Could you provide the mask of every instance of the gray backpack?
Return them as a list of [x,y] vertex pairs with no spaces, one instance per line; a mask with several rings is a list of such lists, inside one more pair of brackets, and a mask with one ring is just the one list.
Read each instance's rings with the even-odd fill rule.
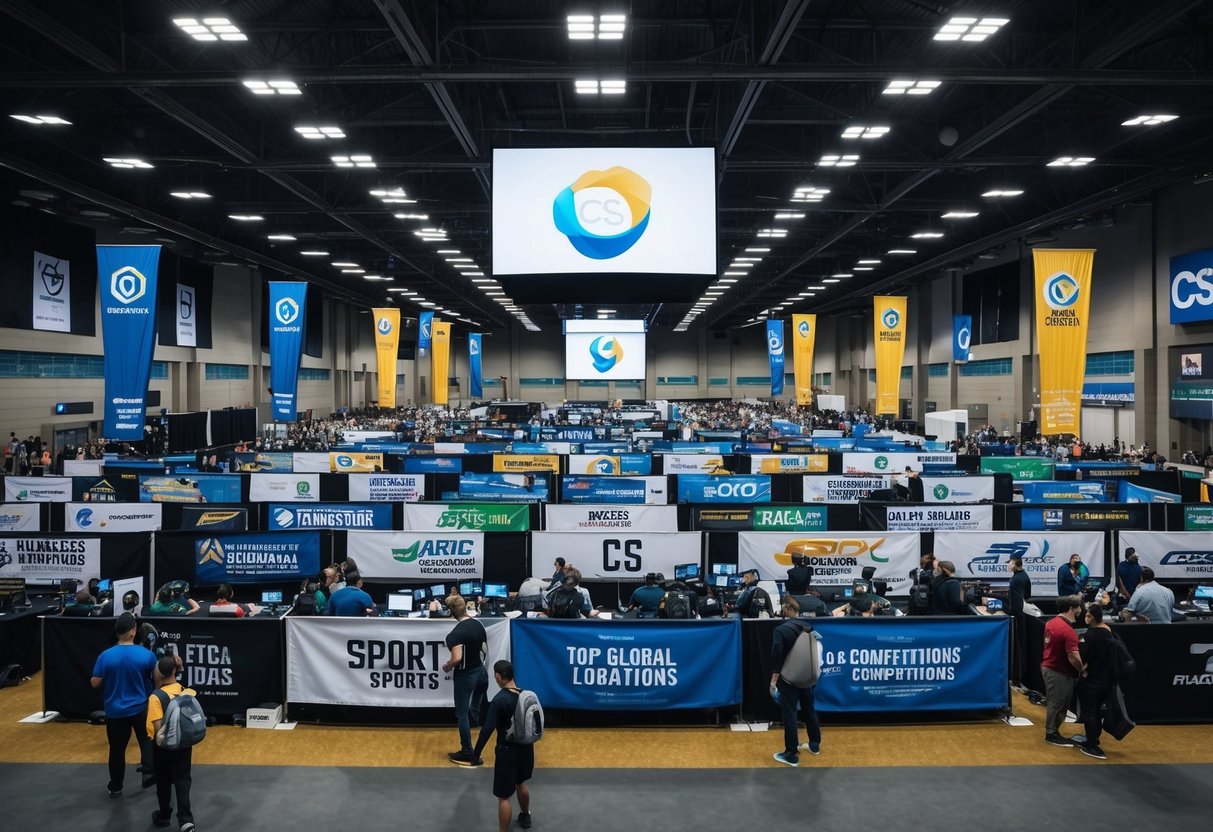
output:
[[183,693],[171,698],[165,691],[158,689],[153,693],[160,700],[163,716],[155,736],[155,744],[165,750],[174,751],[190,748],[202,741],[206,734],[206,717],[199,702],[192,694]]
[[506,732],[505,739],[510,743],[530,745],[535,743],[542,739],[544,730],[544,713],[536,694],[532,691],[526,690],[519,690],[513,718],[510,728]]
[[779,676],[786,682],[796,688],[808,688],[816,685],[820,677],[822,662],[820,646],[820,636],[808,626],[800,625],[801,629],[791,649],[786,656]]

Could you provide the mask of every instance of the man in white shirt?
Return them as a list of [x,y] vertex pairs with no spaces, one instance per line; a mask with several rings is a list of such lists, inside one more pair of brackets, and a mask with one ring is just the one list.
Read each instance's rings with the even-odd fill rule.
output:
[[1145,616],[1152,623],[1170,623],[1172,619],[1172,611],[1175,601],[1173,592],[1155,581],[1154,571],[1149,567],[1142,567],[1139,585],[1121,613],[1122,620],[1127,620],[1134,615]]

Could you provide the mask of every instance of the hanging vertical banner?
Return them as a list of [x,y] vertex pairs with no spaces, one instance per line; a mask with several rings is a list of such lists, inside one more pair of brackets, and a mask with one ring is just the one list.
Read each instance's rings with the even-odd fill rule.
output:
[[876,380],[876,404],[875,411],[877,415],[890,414],[897,416],[899,409],[899,388],[905,344],[907,301],[905,296],[874,296],[874,317]]
[[1094,250],[1034,249],[1033,254],[1035,271],[1036,315],[1040,372],[1040,434],[1047,436],[1066,434],[1078,435],[1080,431],[1081,399],[1085,366],[1089,302]]
[[470,394],[476,398],[483,397],[482,365],[481,361],[482,337],[481,333],[470,333],[468,342],[469,358]]
[[954,315],[953,340],[953,360],[957,363],[963,363],[969,361],[972,332],[972,315]]
[[784,367],[785,363],[784,352],[783,321],[768,319],[766,327],[771,384],[771,396],[777,396],[783,394],[784,382]]
[[294,422],[298,413],[297,400],[298,373],[301,359],[303,341],[307,283],[270,281],[269,286],[270,307],[268,311],[270,324],[269,350],[270,354],[271,410],[274,421]]
[[798,314],[793,316],[793,367],[796,401],[798,405],[812,405],[812,376],[816,331],[816,314]]
[[400,312],[398,308],[373,308],[372,314],[375,325],[375,334],[377,358],[378,401],[380,408],[394,408],[396,404],[396,393],[397,361],[399,338]]
[[196,347],[196,317],[195,288],[187,285],[178,283],[176,287],[176,345],[180,347]]
[[70,261],[35,251],[33,266],[33,289],[32,328],[38,330],[71,332]]
[[433,404],[448,404],[448,371],[451,322],[432,321],[432,349],[431,382],[433,389]]
[[432,325],[434,313],[430,311],[424,311],[419,313],[419,326],[418,349],[428,350],[432,348]]
[[108,439],[142,440],[144,434],[144,419],[147,392],[156,337],[156,293],[160,246],[118,246],[97,246],[104,357],[105,394],[103,436]]

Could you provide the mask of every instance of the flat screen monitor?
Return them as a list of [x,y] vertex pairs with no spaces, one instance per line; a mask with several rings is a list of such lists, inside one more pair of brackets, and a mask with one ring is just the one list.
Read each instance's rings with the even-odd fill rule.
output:
[[718,574],[712,575],[713,581],[713,585],[718,588],[726,588],[730,586],[730,576]]
[[98,583],[97,588],[98,592],[102,593],[110,591],[111,587],[111,579],[101,579]]
[[485,584],[484,595],[487,598],[498,598],[503,599],[508,597],[508,589],[507,584],[493,584]]
[[387,605],[389,610],[408,612],[413,610],[413,595],[404,593],[390,593],[387,598]]
[[674,576],[676,580],[682,581],[698,579],[700,576],[700,566],[696,562],[689,564],[684,564],[676,565],[674,571]]
[[492,176],[492,271],[494,275],[619,275],[623,274],[716,276],[717,272],[715,151],[711,148],[592,148],[494,149]]
[[565,347],[565,378],[572,380],[638,380],[646,378],[646,322],[642,320],[605,320],[568,320],[564,321]]
[[281,604],[283,600],[283,592],[279,590],[280,591],[265,591],[261,593],[261,603],[264,605],[270,605]]
[[743,580],[741,575],[733,574],[727,575],[728,587],[733,588],[739,587],[743,585]]
[[734,563],[715,563],[712,568],[712,574],[717,575],[737,575],[738,565]]
[[1194,599],[1209,602],[1213,602],[1213,586],[1196,586],[1194,594]]
[[446,588],[444,584],[438,584],[430,586],[430,595],[435,598],[441,600],[445,599],[446,595]]
[[429,597],[429,590],[424,588],[414,589],[412,594],[415,602],[421,603]]
[[843,597],[848,598],[854,597],[854,585],[849,585],[844,588]]
[[459,594],[465,597],[480,596],[483,592],[482,586],[480,581],[464,581],[459,583]]

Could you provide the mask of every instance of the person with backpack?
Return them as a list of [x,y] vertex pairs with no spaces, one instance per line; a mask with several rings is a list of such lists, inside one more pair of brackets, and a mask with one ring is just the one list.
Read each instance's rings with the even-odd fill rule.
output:
[[480,724],[486,709],[487,687],[487,674],[484,667],[483,654],[487,641],[487,632],[483,624],[468,614],[466,600],[461,596],[456,594],[448,597],[445,603],[457,623],[447,636],[445,642],[450,651],[450,657],[442,666],[442,671],[451,673],[454,690],[454,705],[460,740],[460,751],[449,753],[447,759],[458,765],[468,766],[473,763],[471,723]]
[[768,593],[758,585],[759,577],[757,570],[749,570],[742,575],[744,588],[733,605],[733,609],[739,618],[758,618],[768,616],[773,612],[773,603]]
[[[672,580],[664,584],[664,593],[659,603],[658,617],[673,620],[687,620],[699,617],[699,602],[697,594],[691,587],[682,581]],[[660,572],[656,576],[661,579]]]
[[[182,668],[180,656],[166,655],[157,660],[155,671],[156,689],[147,701],[146,734],[153,743],[153,767],[156,777],[156,791],[159,809],[152,814],[152,825],[161,828],[169,827],[172,814],[172,794],[175,789],[177,801],[177,816],[181,832],[194,832],[195,826],[191,809],[190,796],[192,781],[192,748],[205,734],[205,718],[197,706],[196,693],[193,689],[183,687],[175,677]],[[201,718],[200,734],[190,727],[190,716],[196,720]],[[186,699],[177,697],[188,697],[192,710],[189,715],[181,710]]]
[[937,569],[931,582],[931,613],[937,615],[962,615],[967,613],[967,606],[964,601],[964,596],[960,580],[954,577],[955,573],[955,565],[950,561],[938,561]]
[[154,785],[151,745],[143,739],[142,725],[144,721],[152,671],[156,663],[156,655],[144,646],[134,644],[138,623],[133,613],[125,612],[116,618],[115,627],[118,643],[100,654],[93,669],[90,682],[93,688],[102,688],[104,695],[107,740],[109,745],[108,768],[109,773],[108,792],[113,800],[122,796],[125,771],[125,751],[133,732],[139,744],[144,788]]
[[580,586],[581,571],[569,565],[566,569],[564,583],[548,596],[548,617],[562,619],[576,619],[584,616],[590,618],[597,617],[598,613],[593,607],[588,590]]
[[1124,648],[1116,643],[1119,639],[1105,622],[1103,607],[1097,604],[1090,604],[1085,611],[1086,631],[1080,640],[1079,650],[1084,666],[1077,683],[1077,696],[1085,730],[1085,742],[1080,744],[1080,749],[1084,755],[1098,759],[1108,759],[1099,744],[1105,708],[1112,690],[1117,682],[1117,651]]
[[[792,767],[799,766],[799,750],[803,748],[813,755],[819,755],[822,738],[820,723],[814,707],[814,687],[820,672],[820,658],[819,637],[805,620],[799,618],[799,604],[791,595],[784,595],[780,609],[785,620],[774,629],[772,643],[770,693],[780,706],[784,728],[784,751],[773,754],[776,761]],[[804,718],[809,742],[798,746],[799,718]]]
[[495,730],[498,736],[495,751],[493,794],[498,800],[499,832],[507,832],[512,816],[511,798],[516,792],[519,806],[518,825],[526,830],[532,826],[529,785],[535,765],[534,743],[543,737],[543,712],[533,692],[520,690],[515,681],[513,664],[507,660],[499,660],[494,665],[494,678],[500,689],[490,704],[486,720],[480,732],[474,751],[473,766],[483,765],[481,754]]

